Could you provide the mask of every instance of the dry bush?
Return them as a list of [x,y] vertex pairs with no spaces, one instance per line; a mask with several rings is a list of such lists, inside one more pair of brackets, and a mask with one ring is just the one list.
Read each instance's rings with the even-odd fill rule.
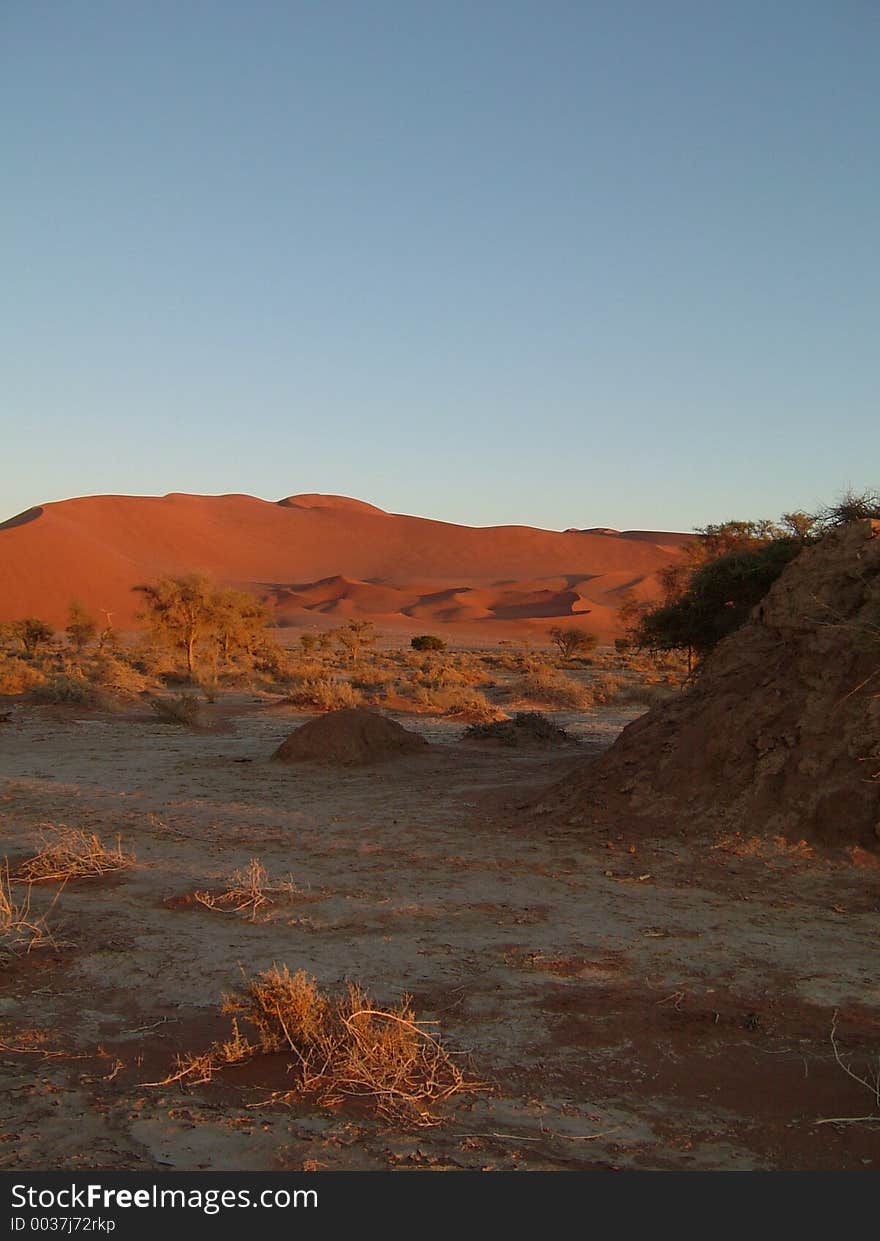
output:
[[107,705],[107,696],[101,689],[91,682],[76,668],[66,672],[59,672],[31,690],[30,696],[34,702],[56,705],[73,705],[83,707],[101,707]]
[[0,696],[23,694],[45,684],[47,678],[41,670],[17,657],[0,655]]
[[297,659],[290,662],[287,672],[288,679],[295,684],[327,676],[327,665],[319,660],[314,659]]
[[14,954],[21,948],[28,952],[37,947],[54,946],[54,941],[48,927],[46,916],[34,914],[31,909],[31,891],[29,885],[23,898],[19,899],[14,896],[8,861],[5,857],[0,870],[0,946]]
[[533,702],[541,705],[576,710],[587,710],[593,707],[595,700],[594,694],[590,688],[547,665],[536,661],[530,661],[526,666],[524,673],[512,686],[514,697],[522,701]]
[[34,856],[21,863],[14,874],[17,880],[28,882],[51,880],[65,881],[77,878],[99,876],[129,868],[135,864],[135,856],[123,852],[119,837],[115,848],[108,848],[95,833],[90,833],[83,829],[60,826],[43,831],[41,848]]
[[150,702],[150,706],[161,722],[189,727],[199,727],[202,723],[201,704],[197,695],[190,693],[183,693],[170,697],[161,697],[153,698]]
[[307,679],[292,689],[285,700],[292,705],[303,708],[312,708],[323,711],[329,711],[361,705],[364,696],[347,681],[334,679],[325,675]]
[[[349,1099],[369,1100],[387,1118],[424,1125],[438,1123],[429,1109],[458,1092],[482,1088],[483,1084],[469,1080],[438,1040],[416,1018],[407,996],[389,1009],[378,1009],[362,987],[351,982],[341,995],[333,998],[321,992],[315,980],[301,970],[292,976],[287,967],[274,966],[246,982],[243,991],[225,997],[222,1012],[232,1015],[232,1037],[202,1054],[179,1059],[177,1071],[161,1082],[145,1084],[158,1087],[177,1081],[195,1084],[207,1081],[224,1065],[250,1060],[258,1054],[292,1053],[290,1072],[297,1084],[294,1090],[279,1097],[289,1102],[302,1093],[314,1096],[322,1105],[331,1106]],[[255,1028],[258,1041],[255,1045],[240,1034],[239,1020]]]
[[472,688],[462,687],[443,689],[434,689],[420,687],[415,690],[412,701],[416,709],[437,714],[453,716],[474,721],[488,721],[505,718],[505,713],[495,705],[481,692]]
[[524,744],[534,744],[551,745],[569,743],[572,739],[564,730],[559,728],[539,712],[524,712],[515,714],[514,718],[488,723],[473,723],[466,729],[465,738],[471,740],[495,740],[512,747]]
[[596,705],[606,705],[616,700],[620,695],[623,689],[623,680],[619,677],[606,673],[595,676],[590,682],[589,689]]
[[[522,672],[522,660],[519,655],[511,651],[496,649],[482,655],[481,660],[486,667],[503,672]],[[499,649],[506,644],[503,642],[499,642]]]
[[360,667],[355,675],[352,675],[350,682],[353,688],[368,698],[376,699],[383,698],[387,692],[396,683],[398,676],[398,670],[384,661],[376,659]]
[[655,682],[661,678],[675,684],[682,684],[688,677],[687,657],[683,652],[668,652],[652,653],[633,648],[629,650],[606,655],[600,662],[604,666],[619,671],[629,672],[648,682]]
[[291,878],[278,884],[272,882],[267,870],[257,858],[252,858],[246,867],[234,870],[227,880],[225,889],[221,892],[199,891],[194,892],[196,900],[210,909],[228,913],[238,913],[249,912],[251,921],[256,921],[260,910],[267,904],[272,905],[279,899],[289,899],[297,894],[298,890]]

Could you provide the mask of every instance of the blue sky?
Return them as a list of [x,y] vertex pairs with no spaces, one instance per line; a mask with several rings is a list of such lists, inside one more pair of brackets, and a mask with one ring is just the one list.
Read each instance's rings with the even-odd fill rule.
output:
[[49,500],[92,493],[245,492],[271,499],[306,490],[355,495],[386,508],[468,523],[679,528],[815,505],[845,488],[880,484],[878,397],[878,84],[880,6],[873,0],[408,0],[252,0],[69,0],[6,0],[0,11],[0,127],[5,172],[0,217],[5,296],[0,307],[0,516]]

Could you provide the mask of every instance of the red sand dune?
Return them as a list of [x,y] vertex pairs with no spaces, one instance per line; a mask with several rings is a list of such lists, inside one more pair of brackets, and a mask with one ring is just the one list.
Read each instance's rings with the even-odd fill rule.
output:
[[74,597],[95,613],[110,613],[117,629],[133,627],[141,600],[132,588],[167,574],[198,572],[250,590],[274,605],[280,625],[326,628],[350,617],[369,616],[382,626],[418,631],[449,626],[472,639],[492,640],[559,624],[583,624],[606,637],[615,631],[617,607],[627,591],[643,599],[657,596],[656,571],[680,555],[688,536],[663,532],[547,531],[524,526],[469,527],[386,512],[355,499],[318,495],[293,496],[274,503],[243,495],[209,496],[174,494],[162,497],[97,496],[47,504],[0,524],[0,621],[35,614],[61,627]]

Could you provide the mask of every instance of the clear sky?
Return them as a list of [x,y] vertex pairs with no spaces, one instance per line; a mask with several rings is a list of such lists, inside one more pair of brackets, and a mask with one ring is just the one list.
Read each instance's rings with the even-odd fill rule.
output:
[[307,490],[350,494],[386,508],[468,523],[679,528],[815,505],[845,488],[880,484],[880,260],[880,4],[875,0],[59,0],[4,0],[0,9],[0,127],[4,189],[0,198],[0,518],[42,501],[89,493],[244,492],[272,499]]

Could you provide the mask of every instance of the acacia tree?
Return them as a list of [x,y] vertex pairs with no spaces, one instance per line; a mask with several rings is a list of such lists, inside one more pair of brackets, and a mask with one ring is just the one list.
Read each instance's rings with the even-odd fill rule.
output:
[[189,676],[194,676],[198,657],[206,651],[227,663],[235,652],[253,653],[269,620],[267,609],[250,594],[220,587],[204,576],[193,574],[180,577],[166,577],[154,584],[135,587],[145,597],[147,608],[145,617],[159,640],[183,652]]
[[253,654],[263,641],[266,628],[271,620],[267,608],[250,594],[232,589],[215,590],[209,601],[211,612],[209,624],[219,659],[226,664],[235,653]]
[[378,635],[372,622],[360,619],[353,619],[336,632],[335,636],[339,645],[348,656],[352,663],[356,663],[365,648],[371,646],[377,641]]
[[561,659],[568,661],[576,655],[584,655],[594,650],[598,643],[597,635],[586,630],[578,628],[570,628],[556,627],[549,630],[549,636],[559,651]]
[[695,541],[686,549],[685,558],[658,574],[665,594],[661,604],[634,616],[628,635],[637,646],[652,652],[686,651],[690,671],[719,641],[740,626],[786,566],[806,545],[818,538],[819,520],[801,512],[786,513],[779,524],[771,521],[731,521],[698,529]]
[[801,544],[794,538],[776,538],[757,548],[729,553],[706,563],[697,570],[684,593],[675,600],[643,614],[636,626],[635,635],[639,645],[655,653],[677,650],[687,651],[689,671],[723,638],[741,626],[787,565],[801,551]]
[[211,588],[207,579],[196,574],[178,578],[166,577],[153,584],[134,587],[145,597],[147,609],[145,615],[151,628],[158,639],[184,652],[189,675],[194,675],[196,645],[205,633],[211,618]]

